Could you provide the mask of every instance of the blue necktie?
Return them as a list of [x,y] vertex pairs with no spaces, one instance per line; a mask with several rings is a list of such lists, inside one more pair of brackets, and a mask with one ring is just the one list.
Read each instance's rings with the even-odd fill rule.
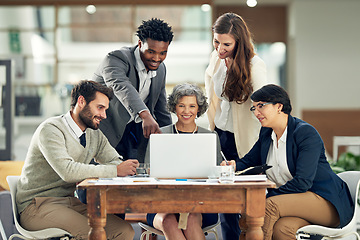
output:
[[79,138],[80,139],[80,143],[85,149],[86,143],[86,137],[84,132]]

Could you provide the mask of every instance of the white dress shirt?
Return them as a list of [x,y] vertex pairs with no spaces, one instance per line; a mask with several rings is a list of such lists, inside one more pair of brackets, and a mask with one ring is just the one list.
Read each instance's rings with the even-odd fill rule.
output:
[[275,183],[277,187],[284,185],[285,183],[293,178],[289,170],[287,163],[286,149],[287,131],[287,126],[284,132],[278,142],[275,132],[273,131],[271,136],[272,140],[269,150],[267,158],[267,164],[273,167],[269,169],[266,172],[269,179]]
[[147,99],[150,91],[151,79],[152,78],[156,76],[156,71],[147,71],[145,66],[142,60],[141,60],[139,48],[140,47],[136,48],[134,54],[135,54],[136,64],[136,68],[138,72],[140,82],[139,83],[139,92],[141,99],[145,102]]
[[70,111],[67,112],[67,113],[63,115],[62,119],[72,136],[80,143],[80,136],[84,133],[76,123],[71,116]]
[[[136,61],[136,68],[138,72],[139,80],[139,90],[138,90],[140,97],[145,104],[150,92],[151,79],[156,76],[156,71],[147,71],[145,66],[142,60],[141,60],[139,47],[137,47],[134,52],[135,57]],[[147,109],[142,109],[138,114],[135,120],[136,123],[141,122],[141,118],[139,116],[140,113]],[[130,122],[134,119],[130,119],[129,122]]]

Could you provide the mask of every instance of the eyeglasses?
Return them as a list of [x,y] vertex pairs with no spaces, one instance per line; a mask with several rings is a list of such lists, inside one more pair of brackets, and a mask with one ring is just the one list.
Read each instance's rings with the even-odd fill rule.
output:
[[270,104],[274,104],[272,102],[268,102],[266,103],[260,103],[255,106],[252,106],[250,109],[251,112],[254,112],[256,109],[261,110],[264,106]]

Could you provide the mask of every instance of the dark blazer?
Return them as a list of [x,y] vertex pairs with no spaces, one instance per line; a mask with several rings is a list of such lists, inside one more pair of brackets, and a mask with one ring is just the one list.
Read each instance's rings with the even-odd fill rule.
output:
[[164,63],[160,64],[155,77],[151,79],[150,94],[149,92],[148,100],[145,104],[141,99],[138,92],[139,86],[139,79],[134,52],[137,46],[134,47],[127,47],[108,53],[100,64],[93,77],[93,80],[109,87],[113,88],[115,97],[110,101],[110,105],[107,111],[107,119],[101,120],[100,128],[106,136],[113,147],[116,147],[121,139],[126,126],[131,117],[135,118],[140,110],[148,109],[161,128],[172,123],[170,114],[166,108],[166,98],[165,85],[166,69]]
[[[288,124],[286,146],[287,162],[289,170],[293,177],[293,179],[276,189],[268,189],[267,197],[283,194],[300,193],[308,191],[314,192],[332,203],[336,208],[340,218],[340,227],[344,226],[351,220],[354,206],[349,190],[346,183],[332,171],[329,164],[326,159],[324,145],[320,136],[316,129],[309,124],[299,119],[289,115],[288,120]],[[272,129],[270,128],[262,127],[259,136],[258,140],[248,154],[236,162],[236,170],[242,170],[248,167],[264,164],[266,163],[269,148],[272,141],[271,137]]]

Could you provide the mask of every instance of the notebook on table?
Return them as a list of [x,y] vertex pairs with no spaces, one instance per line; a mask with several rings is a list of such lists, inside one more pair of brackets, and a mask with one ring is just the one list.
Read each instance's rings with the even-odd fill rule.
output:
[[149,142],[150,146],[150,176],[158,178],[208,178],[213,167],[216,166],[216,135],[211,133],[203,134],[200,133],[196,134],[151,134]]

